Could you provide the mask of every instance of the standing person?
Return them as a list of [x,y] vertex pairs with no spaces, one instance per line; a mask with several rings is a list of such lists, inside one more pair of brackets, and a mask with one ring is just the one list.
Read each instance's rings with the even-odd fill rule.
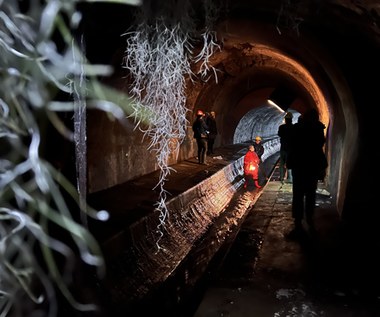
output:
[[213,154],[214,154],[214,144],[217,134],[218,134],[216,120],[216,113],[213,111],[211,111],[209,115],[206,118],[206,123],[208,127],[209,135],[208,133],[208,138],[207,153],[208,155]]
[[256,136],[255,139],[255,141],[253,145],[255,149],[255,151],[258,156],[260,160],[261,163],[262,161],[262,156],[264,153],[264,146],[262,144],[262,138],[260,136]]
[[327,161],[323,149],[325,141],[324,131],[325,127],[323,123],[319,121],[319,115],[317,109],[311,109],[304,113],[302,120],[294,125],[294,133],[291,142],[291,146],[287,162],[288,168],[292,169],[293,179],[293,190],[292,213],[294,220],[295,228],[296,232],[302,229],[302,220],[305,214],[307,223],[311,231],[315,231],[313,219],[316,199],[316,192],[318,180],[324,177],[327,166]]
[[245,179],[244,188],[248,188],[247,187],[252,180],[254,184],[257,188],[261,188],[261,187],[258,183],[258,173],[260,160],[257,154],[256,153],[253,145],[249,145],[248,151],[247,152],[244,157],[243,166],[244,177]]
[[280,138],[280,167],[279,165],[280,173],[280,180],[282,184],[285,179],[286,174],[286,181],[292,183],[292,175],[291,171],[286,164],[290,147],[290,143],[292,136],[293,131],[293,127],[294,127],[292,122],[293,116],[291,112],[287,112],[285,116],[285,123],[281,124],[278,129],[278,135]]
[[206,164],[205,159],[207,147],[208,133],[208,128],[205,122],[204,118],[204,114],[202,110],[198,110],[196,119],[193,124],[192,127],[194,134],[194,138],[195,138],[197,142],[198,154],[198,163],[201,164]]

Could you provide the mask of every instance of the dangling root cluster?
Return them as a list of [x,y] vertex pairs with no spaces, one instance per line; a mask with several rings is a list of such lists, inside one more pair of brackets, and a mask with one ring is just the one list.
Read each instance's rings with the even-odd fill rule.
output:
[[[187,113],[185,89],[186,76],[192,78],[191,61],[201,62],[200,73],[204,79],[212,68],[209,64],[209,58],[219,46],[216,42],[215,34],[207,26],[202,34],[204,46],[197,56],[193,58],[191,39],[196,34],[195,23],[188,13],[191,11],[191,1],[187,0],[177,1],[169,0],[162,3],[159,8],[155,7],[155,2],[146,2],[138,19],[140,22],[133,31],[126,33],[127,39],[124,62],[124,66],[128,70],[132,82],[129,94],[134,98],[135,106],[133,115],[139,128],[150,141],[148,148],[156,154],[157,163],[160,170],[160,176],[156,187],[160,188],[160,193],[156,208],[160,211],[160,223],[157,229],[159,239],[162,234],[161,228],[168,216],[168,210],[166,205],[167,193],[164,186],[168,176],[172,170],[169,166],[169,158],[171,154],[178,154],[179,148],[186,135]],[[210,12],[212,1],[207,0],[205,4],[205,9]],[[143,108],[148,108],[152,111],[144,112],[150,114],[147,119],[141,112]],[[149,122],[148,126],[141,126],[140,121]],[[206,20],[210,22],[210,16],[206,15]]]

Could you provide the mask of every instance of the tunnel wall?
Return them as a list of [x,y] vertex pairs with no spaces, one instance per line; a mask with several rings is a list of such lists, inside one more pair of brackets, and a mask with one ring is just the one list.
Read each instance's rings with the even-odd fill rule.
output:
[[278,110],[271,107],[262,106],[249,111],[240,121],[236,128],[233,140],[234,143],[240,143],[255,139],[256,136],[259,136],[263,138],[272,138],[278,136],[278,130],[279,126],[283,123],[284,114]]
[[[127,118],[122,122],[118,121],[101,111],[89,111],[88,118],[88,136],[87,140],[88,146],[87,160],[88,164],[88,193],[94,193],[100,191],[142,176],[158,170],[158,166],[155,153],[149,149],[149,139],[143,135],[136,123],[131,119]],[[171,153],[168,160],[170,166],[171,165],[196,155],[196,144],[190,123],[186,130],[187,134],[178,153]]]
[[[115,302],[120,303],[138,300],[158,290],[162,284],[175,275],[181,275],[184,284],[196,283],[197,278],[203,274],[209,263],[228,238],[236,233],[247,212],[261,194],[261,190],[238,192],[244,182],[243,171],[243,163],[246,146],[233,153],[233,157],[227,165],[218,165],[219,170],[171,199],[167,203],[168,213],[165,217],[156,210],[151,211],[137,221],[102,244],[108,264],[108,276],[103,284],[111,294]],[[277,152],[279,141],[275,138],[264,142],[263,168],[269,176],[277,160],[277,155],[271,155]]]
[[[104,284],[112,294],[112,298],[117,302],[133,301],[144,296],[167,280],[218,220],[223,218],[224,225],[219,224],[214,238],[214,245],[196,261],[200,271],[205,268],[211,258],[239,220],[244,214],[252,203],[252,200],[240,201],[232,216],[228,217],[227,210],[231,201],[244,181],[242,174],[243,157],[226,166],[200,183],[167,202],[169,212],[164,224],[160,225],[160,216],[156,210],[129,227],[129,232],[122,232],[104,243],[103,247],[106,253],[106,258],[111,259],[109,263],[109,275]],[[125,244],[128,239],[130,246],[126,249]]]
[[[226,71],[218,76],[218,80],[211,78],[207,83],[198,81],[188,83],[186,94],[189,109],[186,136],[182,143],[178,152],[171,155],[168,161],[170,165],[196,156],[196,145],[191,127],[194,117],[194,110],[200,108],[205,111],[215,110],[219,133],[215,143],[215,147],[247,141],[256,133],[260,133],[265,137],[274,137],[275,127],[279,125],[277,119],[273,118],[264,121],[263,114],[252,116],[252,125],[248,121],[246,127],[237,129],[241,119],[250,111],[255,114],[257,109],[261,107],[271,91],[267,86],[274,79],[265,72],[276,72],[276,76],[284,77],[284,74],[278,74],[278,65],[270,67],[275,61],[275,57],[265,58],[257,52],[258,48],[248,50],[246,45],[241,51],[224,48],[223,52],[216,55],[215,66]],[[90,123],[88,173],[88,189],[90,193],[114,186],[157,170],[158,166],[154,155],[148,149],[149,145],[148,140],[144,140],[141,132],[135,128],[133,122],[129,122],[126,129],[120,129],[116,123],[102,119]],[[314,65],[308,69],[318,69],[312,74],[318,78],[318,83],[328,97],[330,110],[331,124],[327,126],[329,130],[326,151],[329,162],[326,180],[327,185],[341,213],[345,203],[348,178],[355,160],[358,146],[355,140],[358,133],[353,102],[345,87],[344,76],[340,75],[339,68],[324,55],[318,47],[313,46],[310,51],[317,52],[324,59],[319,61],[318,68]],[[245,94],[248,99],[245,107],[243,102]],[[330,83],[328,88],[320,83]],[[123,84],[114,83],[115,87]],[[250,58],[246,58],[249,54],[253,54]],[[336,89],[338,97],[333,93]],[[305,58],[302,62],[307,64]],[[250,93],[255,89],[255,94]]]

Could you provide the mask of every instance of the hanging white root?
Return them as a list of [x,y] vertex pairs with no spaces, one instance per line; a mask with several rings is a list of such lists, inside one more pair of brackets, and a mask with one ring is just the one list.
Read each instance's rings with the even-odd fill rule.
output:
[[[201,62],[200,71],[202,78],[207,78],[210,69],[217,73],[210,64],[210,58],[219,47],[216,41],[216,35],[207,27],[201,36],[204,44],[199,54],[193,59],[191,40],[196,31],[194,22],[188,14],[190,5],[189,0],[174,1],[168,0],[158,7],[152,2],[147,1],[139,18],[140,22],[133,31],[126,33],[127,39],[124,61],[124,66],[129,72],[132,82],[130,92],[135,101],[134,110],[131,116],[135,118],[136,126],[150,139],[148,149],[155,152],[160,174],[156,187],[160,192],[156,207],[160,214],[159,218],[157,247],[160,249],[159,241],[163,235],[161,228],[169,216],[166,201],[168,192],[163,188],[172,169],[168,166],[170,154],[177,152],[186,135],[187,121],[186,117],[188,110],[186,106],[185,81],[187,75],[190,79],[193,75],[191,69],[191,62]],[[205,0],[205,7],[207,13],[210,8],[215,8],[210,0]],[[206,23],[210,23],[210,15],[206,13]],[[145,108],[149,109],[145,114],[149,113],[148,117],[141,112]],[[148,122],[150,124],[142,126],[141,121]]]

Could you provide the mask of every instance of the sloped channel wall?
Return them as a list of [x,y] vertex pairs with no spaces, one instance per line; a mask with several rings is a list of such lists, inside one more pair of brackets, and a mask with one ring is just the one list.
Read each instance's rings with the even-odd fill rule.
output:
[[[237,192],[244,182],[242,171],[243,155],[200,183],[167,202],[169,213],[161,225],[159,212],[155,211],[130,226],[130,243],[126,250],[120,255],[111,260],[108,266],[109,273],[105,284],[111,293],[112,300],[116,303],[126,302],[140,299],[166,281],[190,253],[199,246],[208,234],[213,230],[213,237],[206,254],[201,256],[201,264],[204,268],[223,243],[228,235],[232,233],[258,196],[247,193],[235,199]],[[265,152],[270,153],[274,150],[267,148]]]

